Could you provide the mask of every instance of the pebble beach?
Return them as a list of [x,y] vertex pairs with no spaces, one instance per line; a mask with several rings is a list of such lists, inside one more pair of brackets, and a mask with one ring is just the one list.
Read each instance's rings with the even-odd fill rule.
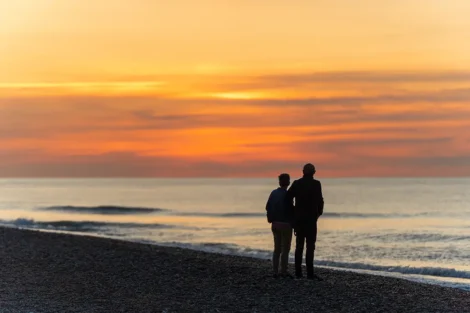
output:
[[144,244],[94,237],[43,232],[0,227],[0,313],[79,312],[353,312],[470,312],[470,293],[462,290],[412,282],[400,279],[320,268],[316,271],[325,281],[313,281],[284,278],[276,279],[271,277],[270,261],[244,257],[215,254],[183,249]]

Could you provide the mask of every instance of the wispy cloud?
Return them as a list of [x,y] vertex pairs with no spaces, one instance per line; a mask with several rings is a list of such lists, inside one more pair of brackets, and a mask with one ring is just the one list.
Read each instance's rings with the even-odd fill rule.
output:
[[261,82],[264,84],[274,84],[278,83],[283,84],[300,84],[316,82],[317,83],[349,83],[353,82],[362,83],[393,83],[410,82],[431,83],[436,82],[440,83],[447,82],[470,82],[470,71],[430,71],[426,72],[420,71],[399,71],[395,72],[373,71],[359,71],[333,72],[329,72],[322,72],[306,73],[290,75],[286,74],[282,75],[268,75],[255,77],[255,81]]
[[287,73],[264,75],[207,75],[201,76],[187,75],[159,76],[145,75],[128,77],[124,80],[63,82],[32,82],[12,83],[0,82],[0,90],[2,94],[15,96],[28,95],[40,96],[53,94],[58,95],[92,96],[96,95],[111,96],[116,95],[123,96],[130,95],[177,96],[181,98],[190,98],[193,94],[204,95],[212,94],[221,98],[230,98],[249,99],[250,95],[257,98],[269,97],[269,93],[278,95],[282,99],[282,90],[296,88],[298,93],[305,93],[307,89],[317,93],[324,89],[337,90],[343,90],[349,86],[350,90],[365,88],[372,90],[395,90],[410,91],[409,88],[416,89],[416,85],[428,85],[441,89],[445,86],[459,86],[468,85],[470,81],[470,71],[338,71],[328,72],[311,72],[291,74]]
[[[336,83],[351,81],[367,84],[391,84],[390,88],[369,89],[353,94],[339,92],[329,95],[307,96],[303,93],[285,98],[267,93],[262,99],[219,99],[209,96],[172,97],[152,94],[129,95],[51,95],[33,96],[26,94],[0,96],[0,142],[1,175],[72,176],[82,175],[103,176],[158,176],[179,175],[202,176],[273,175],[280,168],[293,171],[308,159],[319,164],[323,174],[333,176],[366,175],[427,175],[470,174],[465,158],[470,155],[469,141],[470,135],[463,131],[470,126],[470,82],[466,81],[468,72],[445,72],[426,75],[419,73],[380,73],[350,72],[343,73],[265,76],[246,78],[246,86],[275,86],[283,82],[292,86],[318,81]],[[397,83],[405,81],[415,86],[412,90],[399,90],[392,87]],[[451,88],[444,84],[450,81],[456,84]],[[422,89],[415,83],[426,84]]]

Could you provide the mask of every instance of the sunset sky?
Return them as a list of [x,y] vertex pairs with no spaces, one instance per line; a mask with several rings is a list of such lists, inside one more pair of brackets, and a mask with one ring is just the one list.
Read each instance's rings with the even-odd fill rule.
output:
[[0,177],[202,177],[269,177],[285,171],[297,177],[304,162],[315,163],[320,177],[379,176],[470,176],[470,4],[468,0],[128,0],[0,0]]

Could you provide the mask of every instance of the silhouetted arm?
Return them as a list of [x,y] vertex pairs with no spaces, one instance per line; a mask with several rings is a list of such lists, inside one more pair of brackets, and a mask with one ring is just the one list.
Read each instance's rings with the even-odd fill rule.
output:
[[270,212],[270,208],[272,204],[271,203],[272,195],[272,191],[267,201],[266,206],[267,221],[270,223],[272,222],[271,219],[271,217],[269,213]]
[[324,207],[324,201],[322,191],[322,187],[320,182],[318,182],[319,193],[318,195],[319,197],[318,210],[319,215],[320,217],[323,213]]
[[268,212],[270,205],[271,197],[271,193],[266,203],[266,211]]

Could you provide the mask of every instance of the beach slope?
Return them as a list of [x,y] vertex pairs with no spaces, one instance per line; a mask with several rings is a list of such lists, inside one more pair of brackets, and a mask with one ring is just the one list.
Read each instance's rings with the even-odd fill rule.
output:
[[320,282],[287,279],[277,280],[270,277],[270,263],[265,260],[205,253],[183,249],[163,247],[99,238],[0,228],[0,312],[91,312],[278,312],[455,312],[470,312],[470,293],[460,290],[416,283],[392,278],[321,269],[317,271],[326,281]]

